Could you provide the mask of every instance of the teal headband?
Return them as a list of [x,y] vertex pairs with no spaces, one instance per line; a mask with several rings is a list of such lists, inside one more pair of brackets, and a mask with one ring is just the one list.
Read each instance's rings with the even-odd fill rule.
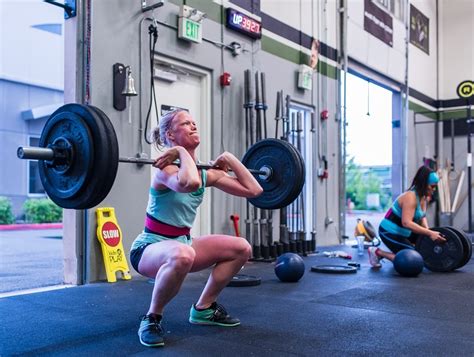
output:
[[439,182],[439,178],[437,174],[435,172],[431,172],[429,175],[428,180],[428,185],[434,185],[438,183]]

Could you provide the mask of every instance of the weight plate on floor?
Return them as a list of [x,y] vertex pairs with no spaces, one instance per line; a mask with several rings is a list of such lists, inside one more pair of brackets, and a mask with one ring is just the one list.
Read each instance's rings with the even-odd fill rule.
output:
[[257,277],[249,275],[240,274],[236,274],[232,279],[227,285],[227,286],[234,287],[240,287],[255,286],[260,285],[261,281],[261,279]]
[[341,265],[316,265],[311,267],[311,271],[314,272],[322,273],[337,274],[352,274],[357,272],[357,268],[353,266]]
[[446,227],[445,228],[449,229],[455,233],[461,241],[463,246],[464,256],[464,257],[457,268],[458,269],[462,267],[467,264],[470,260],[472,256],[472,243],[466,234],[462,231],[450,226]]
[[451,271],[457,268],[464,257],[463,245],[455,233],[448,229],[441,227],[434,227],[429,230],[439,231],[447,240],[445,243],[438,243],[426,236],[419,236],[416,243],[416,250],[423,256],[425,267],[432,271],[439,272],[446,272]]
[[248,199],[255,206],[264,209],[278,209],[286,206],[293,202],[300,194],[304,185],[305,177],[305,170],[304,161],[300,153],[289,143],[285,141],[276,139],[264,139],[251,146],[244,156],[242,162],[247,168],[257,170],[263,170],[268,169],[271,173],[267,178],[260,175],[254,175],[263,189],[263,193],[259,197]]

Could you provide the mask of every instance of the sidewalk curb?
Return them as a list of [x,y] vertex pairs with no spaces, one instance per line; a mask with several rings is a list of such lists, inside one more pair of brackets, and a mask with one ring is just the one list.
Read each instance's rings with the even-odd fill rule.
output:
[[0,231],[6,231],[27,230],[33,230],[54,229],[62,229],[64,224],[60,223],[33,223],[31,224],[18,224],[0,225]]

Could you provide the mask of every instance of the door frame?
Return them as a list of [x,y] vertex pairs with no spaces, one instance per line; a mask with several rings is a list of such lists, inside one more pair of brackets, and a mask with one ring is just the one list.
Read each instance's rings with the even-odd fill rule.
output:
[[[200,106],[201,110],[198,114],[200,119],[199,126],[200,135],[205,138],[211,138],[211,112],[212,114],[211,97],[212,93],[211,86],[211,81],[212,75],[210,71],[173,58],[168,57],[159,54],[155,54],[154,59],[154,68],[165,65],[176,71],[180,71],[186,73],[199,77],[201,81],[201,91],[203,100]],[[207,190],[203,202],[199,208],[200,212],[199,221],[200,235],[206,235],[211,233],[212,221],[211,209],[213,198],[212,190]],[[200,144],[200,155],[205,158],[210,158],[212,153],[212,140],[206,140]]]
[[317,156],[315,149],[317,150],[316,134],[316,128],[313,127],[312,119],[315,114],[316,110],[315,106],[291,98],[289,104],[289,113],[293,110],[297,112],[301,111],[305,112],[308,117],[304,118],[303,131],[304,129],[305,140],[302,155],[305,161],[305,184],[302,192],[304,192],[304,214],[305,224],[303,228],[306,233],[305,236],[305,240],[311,240],[312,236],[316,231],[317,224],[316,213],[317,209],[316,198],[316,181],[313,174],[315,165],[315,159]]

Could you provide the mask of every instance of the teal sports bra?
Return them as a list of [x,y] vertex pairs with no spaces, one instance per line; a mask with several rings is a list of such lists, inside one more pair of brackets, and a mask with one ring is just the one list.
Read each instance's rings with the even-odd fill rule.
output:
[[[398,196],[391,208],[390,208],[384,218],[379,225],[390,233],[401,235],[407,237],[413,234],[411,230],[401,225],[402,209],[398,202],[399,197]],[[414,222],[418,223],[426,216],[426,212],[422,210],[421,205],[420,199],[414,190],[415,194],[417,203],[413,219]]]

